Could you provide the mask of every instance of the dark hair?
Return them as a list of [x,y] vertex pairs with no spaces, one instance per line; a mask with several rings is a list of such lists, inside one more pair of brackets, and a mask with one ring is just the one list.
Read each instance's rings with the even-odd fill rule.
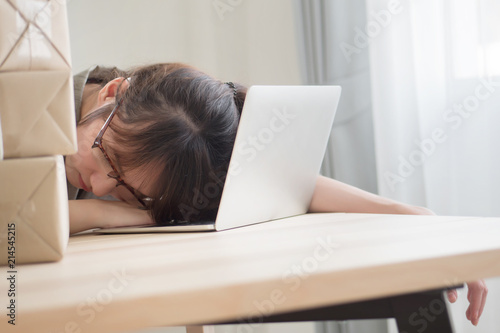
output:
[[130,72],[125,70],[120,69],[116,67],[111,67],[97,66],[89,72],[86,83],[89,84],[99,84],[103,87],[110,81],[116,78],[121,77],[127,78],[130,74]]
[[[165,63],[141,67],[128,72],[120,71],[128,76],[131,84],[117,100],[123,99],[117,114],[122,123],[133,126],[120,127],[113,121],[110,126],[114,133],[113,151],[118,163],[124,171],[140,167],[147,172],[144,176],[151,175],[158,178],[154,181],[153,200],[149,208],[152,216],[159,225],[174,220],[194,221],[215,218],[220,200],[240,116],[246,93],[246,87],[235,83],[236,96],[232,87],[188,65],[176,63]],[[108,116],[113,106],[106,106],[92,113],[91,118]],[[113,78],[108,76],[102,82],[102,86]]]

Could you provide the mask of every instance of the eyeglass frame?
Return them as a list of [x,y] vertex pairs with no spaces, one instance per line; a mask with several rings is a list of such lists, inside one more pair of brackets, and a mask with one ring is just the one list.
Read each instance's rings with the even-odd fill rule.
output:
[[[141,193],[128,184],[123,180],[114,164],[102,145],[102,139],[104,134],[123,101],[123,96],[114,107],[95,139],[91,149],[99,147],[108,163],[113,170],[106,175],[109,177],[115,179],[117,183],[116,187],[120,186],[124,186],[137,200],[144,208],[148,207],[145,201],[150,201],[152,199]],[[114,175],[111,173],[114,172]]]

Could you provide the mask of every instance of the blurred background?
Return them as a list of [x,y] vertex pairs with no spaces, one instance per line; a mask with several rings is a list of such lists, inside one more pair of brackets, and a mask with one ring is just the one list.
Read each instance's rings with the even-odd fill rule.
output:
[[[412,204],[426,206],[440,215],[481,216],[500,216],[500,155],[498,147],[500,136],[500,2],[492,0],[165,0],[68,0],[68,9],[73,67],[75,73],[97,64],[126,68],[156,62],[186,62],[224,81],[236,81],[246,85],[263,84],[333,84],[343,86],[342,97],[322,169],[323,174],[378,194]],[[500,281],[491,278],[488,282],[490,292],[485,312],[477,328],[465,320],[467,304],[466,290],[459,291],[459,302],[450,306],[457,333],[494,332],[500,325],[500,318],[495,315],[500,309]],[[365,321],[317,324],[313,323],[257,326],[254,332],[366,332],[375,333],[396,332],[393,321]],[[238,326],[217,327],[217,332],[238,332]],[[176,332],[176,328],[157,328],[147,332]]]

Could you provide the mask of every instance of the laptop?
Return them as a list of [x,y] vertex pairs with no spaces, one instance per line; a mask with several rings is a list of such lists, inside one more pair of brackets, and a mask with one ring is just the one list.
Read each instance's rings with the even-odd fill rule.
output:
[[329,138],[341,91],[340,86],[252,86],[248,90],[243,109],[220,202],[215,221],[206,221],[191,223],[181,222],[165,226],[149,226],[121,227],[95,230],[99,233],[135,233],[220,231],[307,213]]

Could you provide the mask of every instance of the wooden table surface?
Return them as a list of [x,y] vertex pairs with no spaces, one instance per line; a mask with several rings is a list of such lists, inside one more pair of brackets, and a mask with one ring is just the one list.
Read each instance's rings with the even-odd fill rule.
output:
[[[355,214],[310,214],[221,232],[201,233],[118,235],[83,235],[71,237],[66,255],[61,262],[17,266],[16,326],[9,325],[5,314],[0,324],[0,332],[119,332],[154,326],[180,326],[230,320],[247,325],[262,316],[327,305],[338,304],[454,285],[467,281],[500,275],[500,218],[451,217]],[[7,296],[9,285],[7,267],[2,267],[4,277],[0,281],[0,304],[6,314],[9,300]]]

